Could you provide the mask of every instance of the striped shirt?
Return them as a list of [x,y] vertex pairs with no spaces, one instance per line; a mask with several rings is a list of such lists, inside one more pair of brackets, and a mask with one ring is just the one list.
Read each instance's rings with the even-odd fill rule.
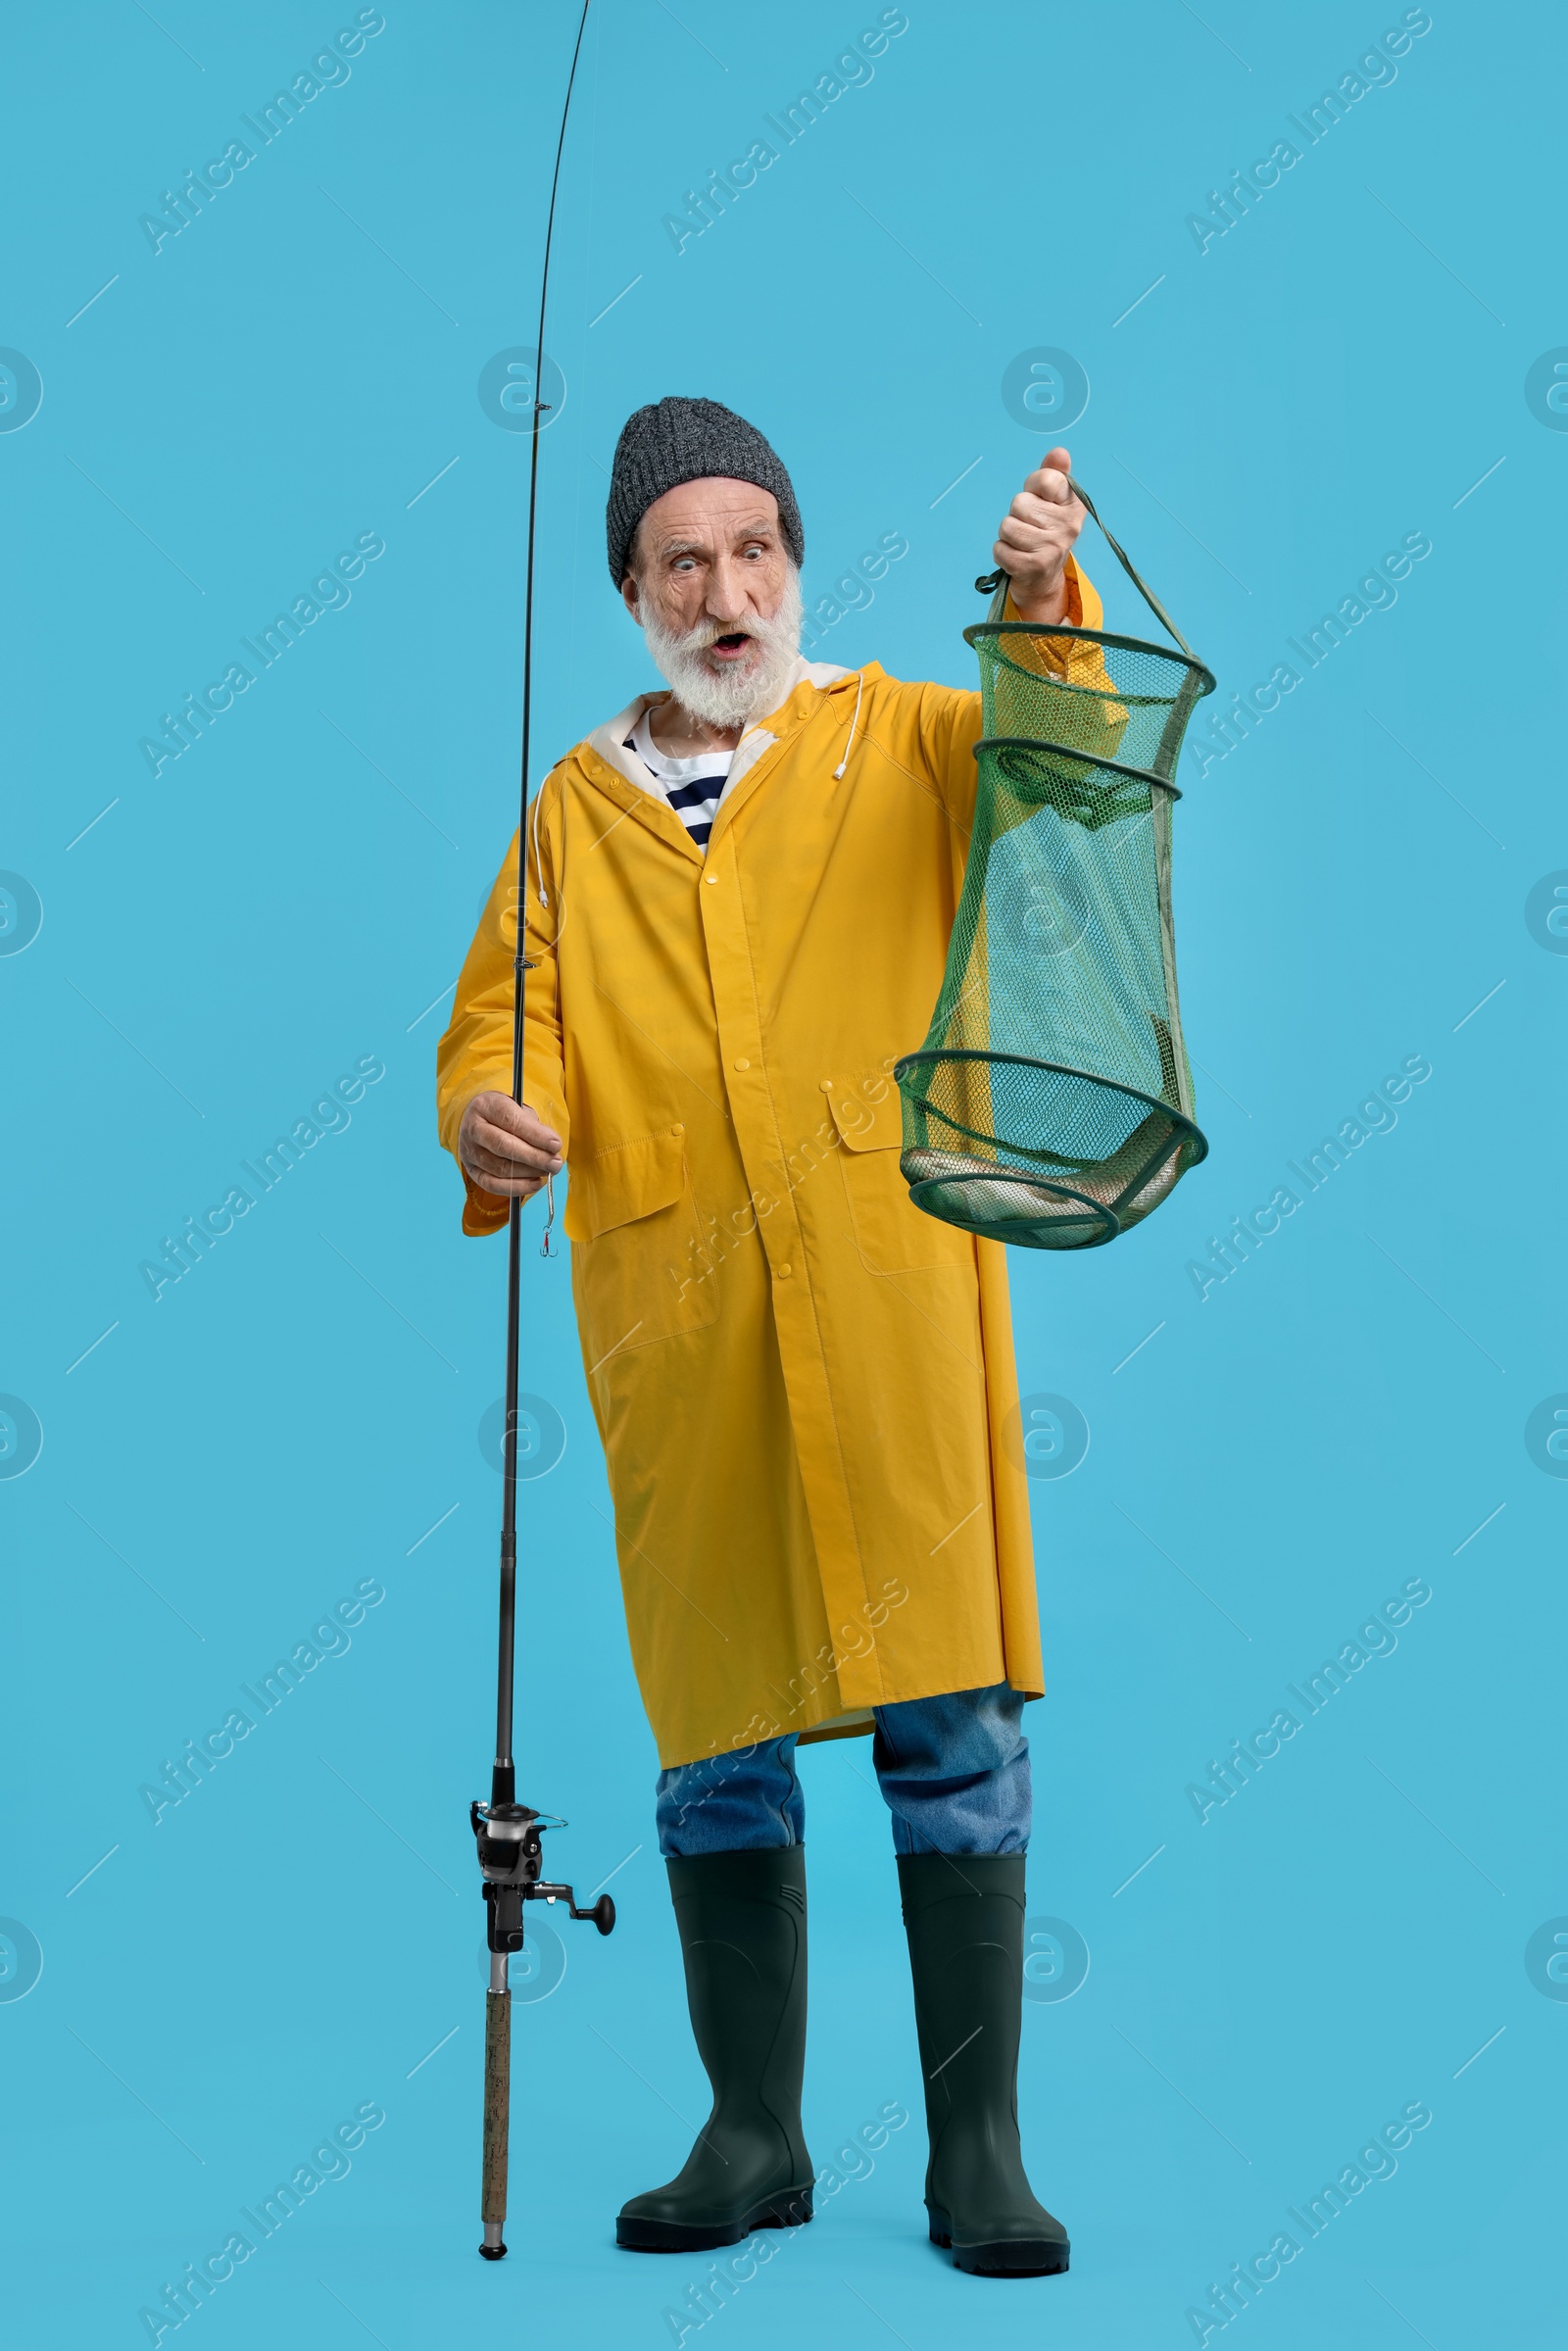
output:
[[635,754],[649,770],[659,788],[700,848],[706,848],[734,755],[730,752],[714,750],[682,759],[666,756],[654,741],[649,724],[649,710],[643,710],[623,747]]

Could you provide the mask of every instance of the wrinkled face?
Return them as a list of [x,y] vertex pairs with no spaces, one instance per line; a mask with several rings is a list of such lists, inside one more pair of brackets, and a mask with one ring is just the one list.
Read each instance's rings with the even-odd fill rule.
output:
[[776,498],[761,489],[722,476],[687,482],[664,494],[644,514],[631,552],[632,569],[621,591],[631,615],[662,636],[682,639],[710,677],[733,676],[735,683],[760,674],[766,661],[767,623],[780,613],[792,568],[780,525]]

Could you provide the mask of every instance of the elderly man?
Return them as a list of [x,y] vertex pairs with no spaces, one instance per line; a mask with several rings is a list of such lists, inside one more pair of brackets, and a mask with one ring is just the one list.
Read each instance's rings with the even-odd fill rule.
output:
[[[800,658],[802,524],[788,472],[761,433],[712,401],[669,397],[630,417],[615,452],[608,513],[610,573],[669,690],[642,695],[560,760],[531,804],[525,888],[525,1105],[511,1101],[515,843],[507,855],[462,974],[439,1058],[439,1131],[466,1181],[464,1231],[483,1235],[565,1165],[574,1298],[588,1387],[607,1457],[631,1651],[659,1752],[658,1825],[683,1950],[692,2024],[714,2108],[678,2177],[625,2204],[616,2240],[646,2250],[706,2250],[810,2217],[813,2177],[800,2119],[806,2014],[806,1899],[797,1741],[868,1733],[898,1858],[930,2134],[929,2234],[978,2274],[1065,2271],[1068,2239],[1024,2177],[1015,2107],[1030,1778],[1020,1708],[1043,1689],[1025,1484],[1007,1425],[1016,1403],[1004,1251],[915,1210],[901,1177],[896,1057],[921,1043],[938,993],[974,804],[979,695]],[[1084,515],[1056,448],[1012,501],[993,551],[1011,580],[1010,618],[1097,628],[1101,606],[1070,555]],[[1094,648],[1061,636],[1041,657],[1069,675],[1093,670]]]

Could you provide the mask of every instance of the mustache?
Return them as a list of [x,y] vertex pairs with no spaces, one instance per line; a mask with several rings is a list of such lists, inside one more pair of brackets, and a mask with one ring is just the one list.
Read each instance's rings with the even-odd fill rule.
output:
[[701,652],[725,639],[742,636],[754,641],[764,641],[768,624],[744,620],[729,624],[704,619],[695,624],[691,630],[679,636],[678,641],[684,651]]

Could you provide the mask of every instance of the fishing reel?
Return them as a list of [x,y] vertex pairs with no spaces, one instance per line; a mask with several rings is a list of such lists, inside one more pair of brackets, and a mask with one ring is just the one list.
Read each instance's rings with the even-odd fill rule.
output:
[[572,1886],[543,1879],[542,1830],[566,1826],[559,1816],[546,1815],[511,1800],[493,1800],[487,1804],[475,1799],[470,1805],[470,1826],[474,1832],[487,1910],[487,1943],[492,1954],[514,1954],[524,1947],[522,1905],[527,1900],[564,1901],[570,1919],[593,1922],[602,1935],[609,1935],[615,1923],[614,1900],[606,1892],[588,1907],[577,1906]]

